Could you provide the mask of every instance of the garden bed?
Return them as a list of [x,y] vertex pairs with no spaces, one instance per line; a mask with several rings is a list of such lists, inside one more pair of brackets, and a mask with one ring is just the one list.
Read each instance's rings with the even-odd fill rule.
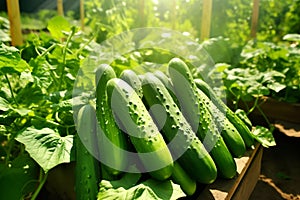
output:
[[216,200],[231,199],[248,199],[252,192],[257,182],[260,172],[261,166],[261,162],[263,151],[263,147],[259,144],[257,144],[254,149],[248,150],[243,157],[236,159],[237,167],[237,176],[230,180],[218,179],[214,183],[209,185],[201,192],[197,198],[197,200],[204,199],[212,199]]

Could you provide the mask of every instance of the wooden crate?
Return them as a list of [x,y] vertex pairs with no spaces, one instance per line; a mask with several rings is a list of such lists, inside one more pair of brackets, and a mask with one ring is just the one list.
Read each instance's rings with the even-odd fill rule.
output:
[[263,148],[260,144],[256,144],[255,148],[247,151],[243,157],[236,159],[237,167],[237,175],[232,179],[228,180],[222,179],[218,179],[213,183],[205,187],[201,192],[196,199],[199,200],[223,200],[232,199],[241,200],[239,199],[247,200],[251,194],[257,182],[260,173]]

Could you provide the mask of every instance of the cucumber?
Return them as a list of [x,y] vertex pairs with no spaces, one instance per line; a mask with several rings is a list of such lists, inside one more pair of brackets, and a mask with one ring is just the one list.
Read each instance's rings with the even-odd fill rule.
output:
[[146,73],[142,82],[143,93],[146,102],[150,108],[159,107],[164,110],[160,110],[151,113],[154,120],[162,129],[162,133],[169,144],[170,151],[171,151],[174,158],[178,158],[178,161],[188,174],[197,181],[206,184],[212,183],[216,179],[217,171],[215,164],[211,157],[205,149],[200,140],[199,140],[173,100],[168,91],[160,80],[150,73]]
[[[113,144],[119,148],[113,148],[109,146],[106,141],[100,138],[99,145],[103,152],[109,152],[110,158],[106,158],[108,164],[103,163],[105,169],[110,175],[115,176],[119,175],[126,169],[128,161],[127,162],[127,157],[124,150],[126,150],[128,141],[126,136],[117,125],[111,110],[109,107],[107,98],[106,89],[106,85],[109,80],[116,77],[116,75],[112,67],[108,65],[102,64],[96,70],[96,86],[97,84],[96,93],[96,101],[97,117],[99,124],[100,128],[101,128],[105,135],[110,141]],[[103,147],[105,150],[103,151]]]
[[[75,151],[76,156],[75,179],[75,183],[76,199],[81,200],[86,200],[88,199],[93,200],[97,198],[98,190],[99,190],[98,185],[101,179],[100,174],[99,162],[92,156],[85,146],[86,145],[92,145],[93,150],[97,149],[97,144],[94,142],[96,137],[96,116],[95,109],[90,105],[86,105],[81,107],[78,114],[77,123],[78,133],[82,134],[81,135],[81,139],[78,134],[75,134],[74,139]],[[84,140],[85,144],[82,143],[82,140]]]
[[248,117],[246,112],[242,109],[236,109],[234,113],[244,122],[249,129],[250,131],[252,128],[252,123],[250,119]]
[[170,79],[166,74],[159,70],[154,71],[153,73],[165,86],[169,92],[177,106],[181,106],[180,105],[174,93],[174,89],[172,83]]
[[139,96],[130,85],[121,79],[117,78],[113,78],[107,82],[107,93],[111,108],[118,119],[129,135],[131,142],[138,153],[145,168],[153,178],[160,180],[165,180],[171,176],[173,169],[173,161],[172,156],[163,138]]
[[[180,103],[181,109],[183,114],[191,125],[192,125],[193,129],[197,128],[196,132],[198,136],[212,157],[217,167],[219,176],[225,178],[233,178],[236,174],[236,164],[231,154],[218,130],[212,116],[209,112],[204,100],[205,96],[204,93],[200,93],[193,79],[191,72],[187,66],[183,61],[178,58],[173,58],[168,64],[168,69],[169,75],[173,84],[176,95]],[[194,126],[198,122],[198,127]]]
[[[221,134],[222,138],[223,138],[226,145],[233,156],[234,157],[239,158],[244,155],[246,151],[246,147],[242,137],[241,136],[237,130],[230,121],[226,118],[225,113],[222,113],[202,91],[197,91],[204,94],[200,94],[203,98],[204,104],[206,104],[210,114],[211,114],[218,129],[218,130]],[[199,90],[201,89],[196,88]]]
[[239,133],[242,137],[247,148],[251,147],[254,143],[254,139],[252,135],[251,131],[243,121],[226,105],[221,99],[217,97],[216,93],[213,90],[207,83],[200,79],[196,79],[195,82],[198,88],[204,92],[211,100],[221,111],[221,112],[226,113],[226,116],[229,120],[235,127],[238,131]]
[[183,168],[182,168],[178,162],[174,162],[174,167],[173,172],[171,177],[174,182],[175,183],[179,184],[184,193],[189,196],[193,195],[196,191],[197,188],[197,184],[195,180],[190,177]]
[[120,79],[121,79],[128,83],[135,91],[139,96],[141,99],[143,95],[142,92],[142,88],[141,81],[135,72],[131,70],[127,69],[125,71],[124,69],[120,75]]

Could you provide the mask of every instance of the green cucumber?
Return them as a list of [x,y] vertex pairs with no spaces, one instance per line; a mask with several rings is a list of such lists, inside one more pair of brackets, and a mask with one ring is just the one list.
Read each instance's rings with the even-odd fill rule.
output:
[[[173,58],[168,64],[168,69],[169,75],[172,81],[177,98],[179,100],[181,108],[183,114],[191,125],[192,125],[193,129],[197,128],[197,135],[203,143],[206,148],[209,152],[213,159],[217,167],[219,176],[225,178],[233,178],[236,174],[236,164],[219,131],[204,101],[205,97],[204,93],[200,93],[193,79],[192,74],[187,65],[183,61],[178,58]],[[198,123],[198,128],[194,125]]]
[[252,123],[250,119],[248,117],[246,112],[242,109],[236,109],[234,113],[246,124],[250,131],[252,128]]
[[127,69],[125,71],[124,69],[120,75],[120,79],[121,79],[128,83],[135,91],[139,96],[141,99],[143,95],[142,92],[142,88],[141,81],[138,76],[134,71]]
[[[77,124],[77,129],[79,134],[75,134],[74,139],[75,151],[76,156],[75,179],[75,183],[76,199],[81,200],[85,200],[89,199],[92,200],[97,198],[98,190],[99,190],[98,185],[100,181],[100,173],[99,162],[95,158],[88,150],[85,145],[91,145],[93,151],[97,148],[97,144],[94,142],[96,137],[96,113],[94,108],[90,105],[86,105],[81,107],[78,113]],[[82,141],[82,140],[84,140],[84,145]]]
[[254,139],[252,135],[251,131],[243,121],[219,98],[218,98],[216,94],[213,90],[207,83],[200,79],[196,79],[195,82],[198,88],[206,94],[216,106],[220,109],[222,113],[226,113],[226,116],[229,120],[235,127],[238,131],[239,133],[242,137],[247,148],[251,147],[254,143]]
[[[146,73],[142,82],[143,94],[146,102],[150,108],[153,108],[152,116],[155,121],[162,130],[162,133],[169,144],[172,143],[169,147],[174,158],[178,158],[178,161],[185,170],[190,176],[195,178],[196,181],[206,184],[212,183],[216,179],[217,171],[215,164],[211,157],[205,149],[203,145],[194,132],[193,132],[191,127],[186,120],[173,100],[163,83],[151,73]],[[154,112],[154,107],[162,109]]]
[[178,162],[174,162],[174,167],[173,172],[171,177],[174,182],[175,183],[179,184],[184,193],[189,196],[193,195],[196,191],[197,187],[197,184],[195,180],[191,178],[191,176],[187,174],[185,170],[182,168]]
[[172,83],[170,79],[166,74],[159,70],[154,71],[153,73],[165,86],[169,92],[177,106],[181,106],[180,105],[174,93],[174,91]]
[[[203,98],[204,104],[208,106],[207,107],[214,120],[215,124],[216,124],[218,129],[221,134],[222,138],[223,138],[226,145],[233,156],[237,158],[242,157],[246,151],[246,147],[242,137],[241,136],[237,130],[230,121],[226,117],[225,113],[222,113],[215,105],[202,91],[197,91],[204,94],[200,94]],[[201,89],[196,88],[199,90]]]
[[96,91],[96,99],[97,117],[100,127],[104,133],[107,138],[111,141],[111,143],[119,148],[111,148],[107,144],[104,140],[100,138],[99,145],[103,148],[109,148],[111,149],[105,149],[106,152],[109,152],[109,164],[103,165],[106,171],[113,176],[116,176],[122,173],[126,168],[128,163],[126,154],[121,150],[126,150],[128,141],[126,136],[117,125],[114,119],[111,109],[109,108],[107,96],[106,92],[106,88],[107,82],[111,79],[117,77],[112,67],[108,65],[102,64],[96,70],[96,82],[97,86]]
[[111,108],[118,119],[129,135],[131,142],[140,156],[140,158],[145,168],[153,178],[160,180],[165,180],[171,176],[173,169],[173,161],[172,156],[163,138],[141,99],[131,86],[120,78],[115,78],[108,81],[107,86],[107,93]]

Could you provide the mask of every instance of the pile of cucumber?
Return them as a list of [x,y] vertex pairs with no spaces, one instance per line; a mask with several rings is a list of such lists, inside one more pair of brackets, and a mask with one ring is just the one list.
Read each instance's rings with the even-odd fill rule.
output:
[[[245,121],[228,108],[207,83],[200,79],[194,79],[188,66],[179,58],[173,58],[168,64],[166,73],[159,71],[138,75],[133,70],[124,70],[118,78],[112,67],[108,65],[100,65],[96,71],[96,109],[89,105],[84,106],[80,109],[78,117],[78,129],[85,129],[87,134],[85,139],[97,147],[106,145],[101,138],[96,138],[97,130],[94,119],[97,115],[98,124],[104,132],[106,137],[116,146],[124,150],[142,154],[152,152],[149,157],[140,156],[140,160],[144,168],[152,178],[159,180],[170,179],[181,186],[182,190],[188,195],[193,195],[196,191],[196,183],[209,184],[215,181],[217,177],[228,179],[235,177],[237,167],[234,159],[243,156],[247,148],[255,144],[250,128]],[[98,184],[104,173],[108,176],[115,177],[121,176],[123,172],[117,169],[125,169],[128,162],[126,154],[116,148],[110,150],[111,162],[110,166],[97,162],[93,156],[89,154],[79,137],[75,137],[76,153],[76,190],[78,199],[93,199],[98,191]]]

